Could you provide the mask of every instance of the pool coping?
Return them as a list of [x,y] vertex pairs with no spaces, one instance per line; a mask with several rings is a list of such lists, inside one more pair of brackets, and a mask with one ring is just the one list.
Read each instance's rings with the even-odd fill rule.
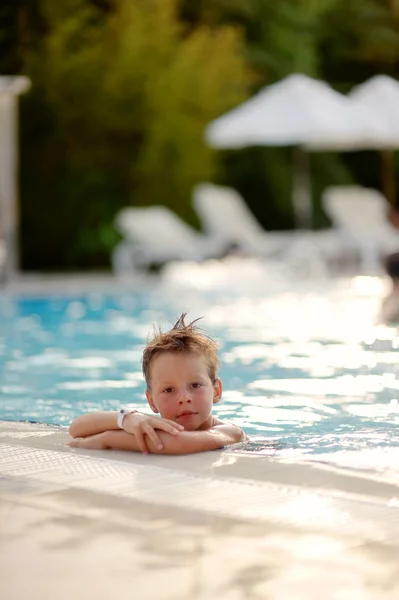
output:
[[[233,600],[250,597],[280,600],[284,597],[315,598],[321,594],[328,600],[338,597],[338,591],[356,585],[367,594],[355,597],[389,600],[396,598],[399,591],[396,574],[399,551],[399,508],[392,498],[399,496],[399,486],[315,465],[238,452],[220,451],[177,457],[147,455],[125,452],[76,450],[65,445],[69,438],[66,428],[37,424],[0,421],[1,544],[0,563],[4,600],[68,599],[108,598],[110,593],[125,596],[132,592],[141,600],[182,600],[187,598]],[[297,596],[289,596],[289,589],[299,568],[302,574]],[[251,596],[248,591],[255,587],[263,591]],[[327,591],[324,584],[335,573]]]
[[[239,445],[225,450],[180,456],[143,455],[139,453],[111,451],[95,451],[69,448],[66,444],[70,438],[66,428],[36,423],[0,421],[0,446],[3,450],[3,458],[0,462],[0,474],[15,478],[32,480],[38,483],[44,480],[57,484],[64,467],[68,464],[68,475],[62,479],[62,487],[81,487],[79,476],[76,480],[73,472],[78,473],[80,466],[86,464],[100,474],[98,484],[93,490],[103,493],[110,493],[102,476],[108,470],[120,470],[129,480],[129,472],[147,476],[143,485],[153,486],[158,474],[173,476],[174,485],[178,485],[180,481],[194,478],[199,481],[230,485],[239,484],[243,487],[269,486],[269,490],[280,490],[289,495],[308,493],[337,501],[366,503],[397,508],[399,513],[399,481],[391,481],[378,477],[371,478],[364,473],[331,467],[322,463],[304,460],[270,457],[247,451]],[[41,469],[37,470],[37,464],[45,461],[48,456],[58,463],[52,475]],[[124,496],[113,481],[111,494]],[[156,502],[165,504],[162,493]],[[7,449],[10,461],[4,457]],[[227,501],[225,512],[229,514]]]

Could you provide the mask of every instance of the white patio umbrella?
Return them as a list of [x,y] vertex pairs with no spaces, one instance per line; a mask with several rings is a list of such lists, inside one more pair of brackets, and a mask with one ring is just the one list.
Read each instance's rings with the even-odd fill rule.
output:
[[381,149],[382,165],[382,187],[385,195],[393,205],[396,193],[394,163],[394,156],[393,151],[399,148],[399,82],[391,77],[384,75],[377,75],[368,80],[364,83],[355,87],[349,94],[349,96],[356,106],[378,115],[378,119],[380,130],[379,135],[370,146],[371,149]]
[[394,148],[398,147],[399,143],[399,82],[391,77],[384,75],[377,75],[352,89],[348,96],[360,107],[379,115],[379,126],[386,137],[387,143],[391,143]]
[[[210,123],[206,130],[205,136],[209,145],[216,148],[230,149],[256,145],[275,146],[286,146],[323,148],[350,149],[354,139],[366,145],[378,130],[378,123],[374,123],[374,116],[370,116],[366,108],[355,109],[351,100],[347,97],[333,90],[327,83],[313,79],[301,74],[294,74],[275,84],[266,87],[248,101]],[[297,150],[293,190],[293,204],[298,226],[309,226],[311,218],[311,192],[306,157]]]

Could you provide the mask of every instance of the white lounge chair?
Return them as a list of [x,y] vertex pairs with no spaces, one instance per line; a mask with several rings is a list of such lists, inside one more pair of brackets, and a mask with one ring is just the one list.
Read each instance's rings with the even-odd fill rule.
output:
[[385,197],[377,190],[354,185],[352,186],[335,186],[327,188],[323,193],[322,198],[323,208],[332,221],[335,227],[341,230],[345,236],[358,250],[362,266],[368,271],[378,268],[382,256],[392,252],[399,251],[399,232],[388,220],[388,212],[389,206]]
[[191,227],[165,206],[152,206],[148,207],[131,207],[125,208],[118,212],[115,219],[115,227],[122,235],[124,239],[115,248],[112,257],[113,268],[117,272],[124,272],[155,264],[159,265],[174,260],[183,260],[200,261],[220,255],[223,249],[219,241],[201,234]]
[[326,260],[334,256],[335,252],[340,248],[340,238],[338,232],[331,230],[316,231],[310,230],[278,231],[266,231],[257,220],[240,194],[235,189],[202,182],[193,189],[193,204],[201,220],[204,231],[221,241],[224,245],[237,244],[243,252],[253,256],[288,256],[300,255],[309,260],[313,255],[315,260]]
[[235,189],[202,182],[193,189],[193,205],[200,218],[204,232],[220,240],[226,247],[233,244],[237,244],[243,252],[257,256],[271,255],[285,250],[288,244],[292,242],[293,237],[291,232],[266,232],[250,210],[241,195]]

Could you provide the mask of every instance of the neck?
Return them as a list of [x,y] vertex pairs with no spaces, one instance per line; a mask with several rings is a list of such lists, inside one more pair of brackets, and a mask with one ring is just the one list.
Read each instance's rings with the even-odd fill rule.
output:
[[201,431],[209,429],[213,427],[215,423],[216,419],[213,415],[210,415],[207,420],[203,423],[201,425],[198,429],[198,431]]

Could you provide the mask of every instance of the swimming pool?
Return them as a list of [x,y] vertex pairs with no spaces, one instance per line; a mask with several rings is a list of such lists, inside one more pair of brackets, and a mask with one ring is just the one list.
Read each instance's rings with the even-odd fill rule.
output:
[[41,421],[46,423],[67,425],[74,416],[92,410],[116,410],[125,405],[147,411],[140,365],[142,348],[154,323],[167,328],[183,310],[193,317],[203,316],[203,328],[220,342],[224,388],[223,401],[214,408],[218,417],[240,424],[254,441],[249,448],[266,454],[318,460],[349,467],[357,467],[395,477],[399,474],[399,360],[399,337],[396,329],[372,324],[383,292],[379,279],[363,278],[277,283],[266,278],[241,285],[206,285],[206,279],[186,280],[159,279],[131,291],[96,292],[70,296],[54,293],[42,297],[5,294],[0,298],[0,419]]

